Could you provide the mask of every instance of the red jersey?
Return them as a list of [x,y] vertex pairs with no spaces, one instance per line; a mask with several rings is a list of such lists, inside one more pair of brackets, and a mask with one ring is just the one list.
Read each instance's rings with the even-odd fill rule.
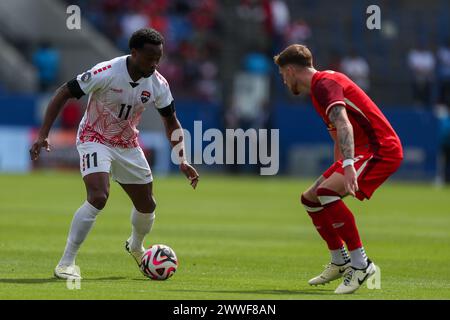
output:
[[355,155],[360,154],[371,153],[378,157],[403,158],[403,152],[400,140],[398,136],[388,121],[377,106],[367,95],[367,94],[345,75],[341,73],[332,71],[318,71],[313,75],[311,86],[311,95],[313,104],[316,110],[322,118],[330,131],[336,130],[328,117],[329,112],[333,106],[340,104],[345,106],[348,117],[353,127],[355,148]]

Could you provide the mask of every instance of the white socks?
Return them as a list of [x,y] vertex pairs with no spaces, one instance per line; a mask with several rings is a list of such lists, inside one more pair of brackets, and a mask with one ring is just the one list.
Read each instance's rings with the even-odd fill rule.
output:
[[363,247],[362,247],[351,251],[350,252],[351,262],[351,266],[357,269],[365,269],[367,266],[368,265],[367,258],[365,251]]
[[358,269],[363,269],[367,267],[367,257],[364,248],[362,247],[349,252],[350,256],[348,254],[344,246],[343,245],[340,249],[330,250],[331,258],[331,263],[338,265],[342,265],[351,261],[351,266]]
[[155,218],[155,212],[149,213],[142,213],[138,211],[133,207],[131,214],[132,234],[131,232],[130,251],[141,251],[143,246],[144,237],[150,232]]
[[[89,202],[85,201],[81,207],[76,212],[72,221],[64,253],[58,265],[74,265],[76,256],[81,245],[92,228],[97,216],[101,211],[91,205]],[[132,230],[130,246],[131,251],[142,251],[144,237],[150,232],[154,221],[155,215],[154,213],[142,213],[138,211],[133,207],[131,214],[131,218]]]
[[72,221],[68,238],[64,253],[58,265],[72,265],[75,263],[75,259],[80,246],[82,244],[93,225],[100,210],[94,207],[86,200],[81,207],[77,210],[74,216]]
[[349,257],[347,252],[344,246],[343,245],[340,249],[332,250],[330,250],[331,258],[331,262],[334,264],[339,265],[343,265],[348,262],[350,261],[350,257]]

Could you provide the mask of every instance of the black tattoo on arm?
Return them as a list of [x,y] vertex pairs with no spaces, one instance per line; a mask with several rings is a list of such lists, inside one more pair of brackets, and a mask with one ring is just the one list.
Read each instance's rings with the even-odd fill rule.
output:
[[340,105],[336,105],[331,108],[328,115],[330,120],[336,128],[337,132],[337,140],[339,143],[340,149],[343,159],[354,159],[354,140],[353,129],[351,124],[349,120],[344,106]]

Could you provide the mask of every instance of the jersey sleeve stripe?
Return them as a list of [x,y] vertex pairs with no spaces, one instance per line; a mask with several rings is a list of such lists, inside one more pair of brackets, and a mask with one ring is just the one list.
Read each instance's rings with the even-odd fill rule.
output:
[[361,109],[356,106],[353,102],[346,98],[345,97],[345,101],[347,105],[348,105],[355,110],[365,117],[367,119],[368,119],[367,117]]
[[329,110],[334,106],[338,104],[344,105],[345,107],[345,102],[341,100],[337,101],[336,101],[329,104],[326,109],[325,114],[328,115]]

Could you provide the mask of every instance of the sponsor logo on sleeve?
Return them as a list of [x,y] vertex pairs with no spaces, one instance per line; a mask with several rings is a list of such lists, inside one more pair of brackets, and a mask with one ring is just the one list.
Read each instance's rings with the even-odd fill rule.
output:
[[84,82],[88,82],[91,78],[91,74],[90,72],[86,72],[81,76],[81,80]]

